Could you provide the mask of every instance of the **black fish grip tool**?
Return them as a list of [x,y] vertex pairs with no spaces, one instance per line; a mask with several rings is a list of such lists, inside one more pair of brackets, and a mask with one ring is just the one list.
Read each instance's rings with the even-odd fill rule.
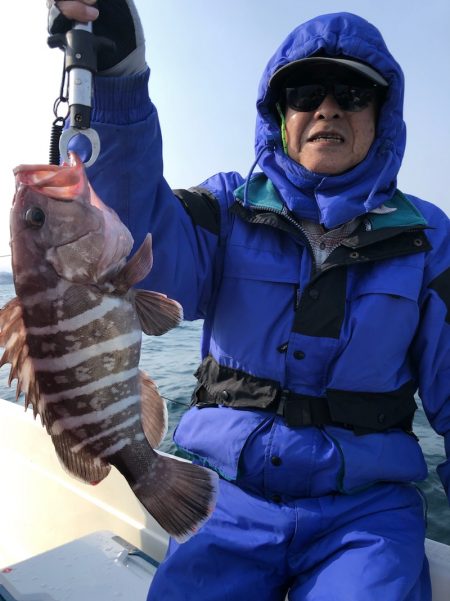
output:
[[[97,70],[97,56],[99,50],[113,51],[115,46],[114,42],[106,38],[97,36],[92,33],[92,23],[84,23],[74,22],[73,28],[65,33],[58,33],[48,37],[48,45],[52,48],[58,47],[64,51],[64,70],[60,96],[55,103],[55,113],[56,119],[53,125],[51,154],[50,163],[59,162],[59,157],[66,162],[70,162],[68,151],[70,140],[80,134],[88,138],[91,146],[91,154],[84,166],[90,167],[98,158],[100,151],[100,141],[97,131],[91,128],[91,118],[93,87],[93,77]],[[66,117],[57,116],[57,108],[61,102],[68,102],[68,113]],[[68,78],[67,96],[63,96],[66,78]],[[59,153],[55,153],[55,143],[59,137]],[[67,118],[69,118],[69,128],[63,129]],[[56,158],[55,154],[60,154]]]

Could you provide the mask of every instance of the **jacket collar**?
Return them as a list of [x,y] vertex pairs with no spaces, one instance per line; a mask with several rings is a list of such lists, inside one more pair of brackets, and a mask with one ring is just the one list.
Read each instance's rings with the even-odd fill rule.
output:
[[[400,190],[396,189],[391,197],[382,205],[389,211],[379,211],[369,212],[364,216],[367,224],[367,230],[371,231],[389,228],[419,228],[427,226],[427,221],[415,206]],[[244,184],[235,190],[235,198],[243,204],[245,199],[247,208],[253,211],[266,212],[273,212],[286,217],[289,212],[279,193],[271,181],[262,172],[253,176],[248,185]]]
[[[340,246],[329,256],[325,270],[336,265],[346,265],[383,259],[431,250],[431,246],[423,231],[429,227],[424,217],[412,202],[398,188],[392,197],[383,205],[391,211],[387,211],[366,214],[361,224],[352,235],[343,240]],[[301,224],[292,213],[288,211],[273,183],[263,174],[256,174],[246,188],[245,184],[236,189],[235,194],[236,201],[232,209],[242,219],[251,223],[262,224],[286,231],[303,244],[308,244],[302,231]],[[246,203],[244,206],[244,196],[246,196]]]

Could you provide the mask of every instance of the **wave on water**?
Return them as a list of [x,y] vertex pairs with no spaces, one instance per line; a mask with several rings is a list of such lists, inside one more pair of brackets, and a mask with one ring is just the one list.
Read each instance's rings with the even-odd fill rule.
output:
[[[181,417],[188,407],[196,381],[193,375],[200,360],[199,345],[200,347],[201,321],[195,322],[184,322],[163,336],[155,337],[144,336],[141,357],[141,367],[155,380],[162,395],[167,400],[169,415],[169,430],[160,447],[162,451],[176,454],[176,449],[172,441],[173,432]],[[419,400],[414,423],[414,431],[418,437],[429,467],[429,477],[423,482],[417,484],[426,497],[428,506],[428,519],[427,536],[432,539],[450,545],[450,509],[439,478],[436,472],[437,465],[445,460],[443,439],[434,432],[429,425]],[[15,383],[8,387],[9,366],[7,365],[0,369],[0,398],[15,402]],[[15,295],[11,274],[0,273],[0,308]]]
[[12,273],[8,272],[0,272],[0,286],[8,286],[13,284],[13,278]]

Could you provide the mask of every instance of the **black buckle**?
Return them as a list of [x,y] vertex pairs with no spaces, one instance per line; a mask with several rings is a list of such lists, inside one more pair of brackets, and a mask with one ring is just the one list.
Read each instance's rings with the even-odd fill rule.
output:
[[326,398],[318,397],[314,397],[293,393],[288,390],[284,389],[280,391],[277,409],[276,413],[284,418],[286,424],[290,427],[319,426],[332,423],[327,400]]
[[289,390],[285,389],[284,389],[280,391],[279,396],[278,405],[277,409],[276,414],[284,417],[285,415],[285,408],[291,394]]

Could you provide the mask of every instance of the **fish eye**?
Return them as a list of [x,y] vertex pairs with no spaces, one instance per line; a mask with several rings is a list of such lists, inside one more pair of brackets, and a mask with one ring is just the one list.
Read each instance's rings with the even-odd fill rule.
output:
[[46,216],[44,212],[41,208],[37,207],[32,207],[27,210],[25,216],[25,221],[28,226],[36,229],[41,228],[44,224]]

